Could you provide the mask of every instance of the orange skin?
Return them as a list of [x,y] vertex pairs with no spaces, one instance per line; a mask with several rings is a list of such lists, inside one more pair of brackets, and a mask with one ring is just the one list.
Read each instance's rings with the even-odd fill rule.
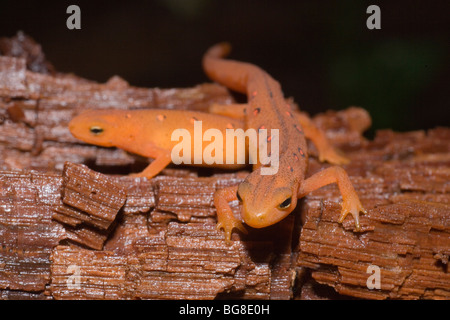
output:
[[[203,59],[203,66],[210,78],[238,92],[246,93],[249,98],[248,104],[228,106],[212,105],[209,113],[158,109],[150,110],[107,110],[86,112],[74,118],[69,124],[70,131],[77,138],[87,143],[108,147],[117,147],[136,154],[155,159],[144,171],[132,176],[152,178],[171,163],[171,150],[179,141],[171,141],[171,134],[175,129],[186,128],[193,136],[193,120],[202,120],[202,133],[211,128],[219,129],[225,138],[226,128],[261,129],[275,129],[279,129],[279,169],[275,175],[261,175],[261,163],[253,164],[253,170],[240,185],[218,190],[213,197],[218,217],[218,229],[224,229],[225,239],[229,242],[233,228],[246,232],[244,225],[233,214],[228,203],[239,198],[242,203],[242,218],[244,223],[255,228],[262,228],[277,223],[291,213],[297,204],[297,200],[314,190],[331,183],[337,183],[343,198],[342,211],[339,221],[342,222],[349,213],[354,217],[356,230],[360,229],[359,212],[365,212],[345,171],[340,167],[335,166],[326,169],[305,180],[305,173],[307,169],[307,148],[305,137],[312,140],[319,152],[319,160],[337,164],[348,163],[348,159],[342,156],[330,145],[323,132],[316,128],[308,117],[292,110],[283,97],[279,83],[272,78],[263,70],[251,64],[222,59],[230,49],[227,44],[219,44],[208,50]],[[237,169],[244,166],[237,164],[212,164],[212,166],[230,169]],[[203,151],[207,144],[203,142]]]
[[[73,136],[87,143],[105,147],[116,147],[146,157],[155,159],[143,172],[131,175],[137,177],[146,177],[150,179],[172,162],[171,153],[174,146],[180,142],[171,140],[171,136],[174,130],[184,128],[190,132],[192,141],[194,134],[194,121],[202,121],[202,134],[209,129],[219,129],[224,137],[226,136],[226,129],[241,128],[243,124],[240,120],[212,114],[192,111],[166,110],[155,109],[145,110],[96,110],[84,112],[71,120],[69,124],[69,129]],[[239,169],[244,165],[234,164],[226,164],[224,160],[222,164],[215,164],[214,166],[226,169]],[[192,147],[191,154],[191,163],[194,163],[194,152]],[[202,152],[209,143],[202,143]],[[206,164],[199,164],[205,166]]]
[[350,212],[354,216],[356,230],[360,230],[359,217],[359,212],[365,212],[353,187],[345,171],[339,167],[332,167],[324,170],[305,180],[305,174],[307,167],[307,145],[305,139],[305,131],[299,123],[303,123],[313,141],[322,145],[322,158],[330,157],[334,163],[344,163],[348,161],[344,158],[340,158],[328,147],[324,147],[324,136],[316,131],[309,121],[296,117],[284,98],[279,83],[268,74],[257,66],[247,63],[222,59],[230,52],[230,46],[224,42],[210,48],[203,57],[203,66],[208,76],[215,81],[220,83],[233,90],[246,94],[248,98],[248,105],[241,107],[244,118],[244,127],[257,129],[262,128],[279,130],[279,171],[274,175],[261,175],[261,164],[254,165],[252,173],[237,187],[232,187],[216,191],[214,200],[218,216],[218,228],[225,230],[226,239],[230,241],[232,229],[237,228],[245,233],[245,229],[240,220],[235,218],[227,202],[239,199],[242,203],[242,218],[247,225],[256,228],[263,228],[279,222],[292,212],[296,205],[298,198],[304,196],[314,190],[330,183],[337,183],[343,198],[342,212],[339,221],[343,221]]

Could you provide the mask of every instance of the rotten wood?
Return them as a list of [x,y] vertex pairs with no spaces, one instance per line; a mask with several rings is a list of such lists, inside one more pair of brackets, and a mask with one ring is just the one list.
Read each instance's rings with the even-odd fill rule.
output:
[[126,193],[121,187],[106,176],[90,169],[83,165],[77,165],[70,163],[66,163],[62,174],[63,180],[62,199],[64,206],[58,208],[53,218],[61,222],[74,227],[82,223],[89,225],[101,230],[107,230],[115,219],[118,212],[124,204],[126,199]]
[[[299,241],[298,265],[312,269],[312,277],[318,282],[332,286],[341,294],[370,299],[450,299],[450,277],[448,262],[450,246],[450,130],[441,128],[428,132],[394,133],[390,131],[379,132],[378,136],[363,149],[352,153],[352,163],[346,167],[368,213],[361,218],[363,233],[353,233],[351,217],[344,224],[346,228],[341,228],[337,221],[340,209],[338,204],[340,195],[334,187],[326,187],[316,191],[306,198],[304,204],[304,222]],[[368,290],[367,281],[375,267],[379,272],[379,289]],[[312,171],[319,170],[320,164],[313,164]]]
[[[354,107],[341,111],[331,111],[314,117],[315,123],[324,130],[331,141],[345,152],[352,162],[345,167],[367,211],[361,218],[362,233],[352,233],[353,220],[348,216],[343,226],[337,223],[340,211],[340,196],[336,186],[331,185],[316,191],[301,201],[293,214],[279,224],[263,229],[249,229],[249,235],[234,233],[232,245],[227,245],[215,227],[216,219],[212,198],[216,189],[237,184],[247,175],[246,171],[234,172],[170,167],[152,180],[131,178],[126,175],[147,166],[148,160],[113,148],[103,148],[84,144],[70,136],[66,125],[72,117],[86,109],[164,108],[206,110],[211,103],[227,104],[234,101],[225,88],[210,83],[186,89],[152,89],[132,87],[122,79],[115,77],[103,84],[56,72],[49,67],[39,46],[23,35],[0,41],[0,115],[0,299],[200,299],[229,298],[252,299],[335,299],[353,297],[373,299],[450,299],[448,260],[450,253],[450,128],[404,133],[380,130],[373,142],[363,138],[362,133],[370,124],[370,117],[363,109]],[[379,267],[381,289],[367,288],[369,266]],[[308,176],[328,166],[314,159],[315,150],[312,145]],[[22,53],[14,58],[7,48],[22,47]],[[235,214],[239,214],[239,203],[231,203]]]
[[[256,261],[246,258],[253,253],[263,252],[264,256],[267,251],[264,244],[260,242],[245,246],[239,241],[230,246],[223,241],[221,235],[212,224],[193,224],[169,223],[167,231],[155,237],[144,237],[137,240],[131,252],[115,252],[111,250],[95,251],[65,246],[56,247],[52,254],[52,277],[51,290],[54,297],[68,299],[80,298],[97,299],[213,299],[221,293],[231,291],[239,291],[242,297],[266,299],[270,298],[270,276],[269,257],[263,257]],[[73,277],[74,271],[68,272],[70,266],[76,266],[79,275],[78,282],[79,286],[67,286],[68,277]]]

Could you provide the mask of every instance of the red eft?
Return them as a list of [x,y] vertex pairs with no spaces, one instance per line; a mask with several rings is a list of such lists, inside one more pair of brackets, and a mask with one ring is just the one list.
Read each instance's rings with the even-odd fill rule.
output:
[[[345,170],[339,166],[329,167],[305,179],[308,160],[306,138],[311,139],[319,151],[319,160],[337,164],[349,163],[346,158],[338,154],[318,128],[303,114],[293,111],[283,96],[280,84],[263,70],[252,64],[224,59],[231,49],[227,43],[220,43],[207,51],[203,59],[203,66],[208,76],[213,80],[233,90],[246,94],[248,98],[247,104],[239,105],[212,105],[209,113],[157,109],[147,110],[115,110],[86,112],[74,118],[69,124],[69,129],[75,137],[85,142],[107,147],[115,146],[130,152],[155,159],[144,171],[134,176],[151,178],[171,163],[171,150],[177,142],[171,141],[171,133],[178,128],[184,128],[193,132],[193,121],[202,121],[204,131],[210,128],[218,129],[225,135],[225,129],[238,128],[268,129],[269,134],[272,129],[279,130],[279,169],[274,175],[261,175],[262,163],[253,164],[253,170],[240,185],[217,190],[214,196],[214,202],[217,212],[218,222],[217,227],[224,230],[227,242],[231,239],[232,230],[236,228],[247,233],[242,221],[234,216],[228,203],[237,199],[242,203],[241,218],[246,225],[255,228],[262,228],[275,224],[291,213],[296,206],[298,199],[323,186],[333,183],[337,183],[343,199],[339,222],[343,221],[349,213],[354,217],[356,231],[360,231],[359,212],[365,212]],[[224,168],[239,168],[243,165],[234,165],[220,164]],[[266,142],[270,149],[270,139]]]

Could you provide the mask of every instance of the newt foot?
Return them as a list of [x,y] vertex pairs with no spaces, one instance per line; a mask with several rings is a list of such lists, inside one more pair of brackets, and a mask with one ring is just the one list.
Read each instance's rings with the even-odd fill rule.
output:
[[233,220],[235,221],[220,221],[217,223],[217,227],[218,231],[223,230],[225,234],[225,241],[229,244],[231,241],[231,234],[233,230],[235,228],[239,230],[245,234],[249,233],[248,232],[241,222],[237,220]]
[[142,172],[138,173],[132,173],[127,175],[127,177],[136,178],[147,178],[149,180],[154,176],[150,177],[149,176]]
[[348,214],[352,215],[355,221],[355,231],[358,232],[361,230],[359,218],[359,214],[360,212],[364,214],[368,213],[367,212],[363,207],[359,200],[360,199],[356,199],[345,201],[343,203],[340,217],[338,221],[339,223],[343,223],[344,220]]
[[339,150],[330,147],[323,150],[319,153],[319,161],[324,162],[326,162],[337,165],[341,165],[350,163],[350,159],[340,154]]

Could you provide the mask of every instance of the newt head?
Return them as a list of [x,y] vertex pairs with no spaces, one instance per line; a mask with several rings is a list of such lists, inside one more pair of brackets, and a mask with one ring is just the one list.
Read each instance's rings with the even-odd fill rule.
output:
[[72,119],[69,123],[69,129],[73,136],[87,143],[93,144],[106,147],[111,147],[116,145],[117,135],[119,125],[118,124],[117,115],[112,115],[110,111],[105,110],[103,111],[89,111],[81,114]]
[[280,174],[270,176],[268,175],[260,175],[260,169],[256,169],[238,186],[237,196],[242,205],[242,217],[245,223],[251,227],[256,228],[263,228],[274,224],[280,221],[290,214],[296,206],[297,202],[298,181],[292,176],[287,176]]

